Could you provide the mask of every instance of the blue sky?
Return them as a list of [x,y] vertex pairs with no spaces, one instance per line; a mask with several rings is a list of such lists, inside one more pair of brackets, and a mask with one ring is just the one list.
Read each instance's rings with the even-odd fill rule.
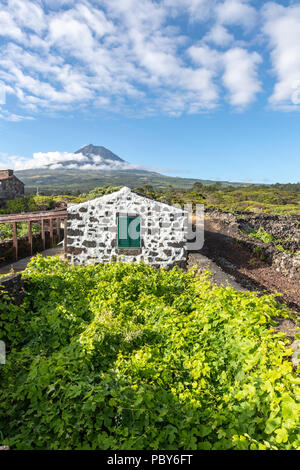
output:
[[[71,153],[86,144],[104,145],[134,166],[142,166],[173,175],[211,179],[268,183],[300,181],[300,1],[267,2],[244,0],[43,0],[0,0],[0,166],[18,169],[51,165],[58,168],[61,161],[73,158]],[[101,161],[94,165],[101,170]]]

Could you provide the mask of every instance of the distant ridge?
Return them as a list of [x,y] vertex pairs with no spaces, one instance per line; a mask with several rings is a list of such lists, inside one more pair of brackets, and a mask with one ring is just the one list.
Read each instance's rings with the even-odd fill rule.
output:
[[[202,184],[209,185],[216,182],[212,180],[203,180],[192,178],[185,178],[166,176],[154,171],[150,171],[134,165],[132,165],[115,154],[105,147],[89,144],[70,154],[65,158],[63,152],[61,160],[55,162],[56,167],[47,164],[42,168],[35,168],[15,171],[16,176],[24,182],[25,186],[25,191],[28,193],[36,192],[38,187],[40,193],[48,194],[85,193],[90,191],[98,186],[127,186],[133,189],[145,185],[151,185],[156,188],[166,188],[171,185],[176,188],[188,189],[192,187],[195,182],[201,182]],[[225,181],[221,182],[222,186],[227,186],[231,184],[235,186],[249,186],[249,184],[243,183],[230,183]]]

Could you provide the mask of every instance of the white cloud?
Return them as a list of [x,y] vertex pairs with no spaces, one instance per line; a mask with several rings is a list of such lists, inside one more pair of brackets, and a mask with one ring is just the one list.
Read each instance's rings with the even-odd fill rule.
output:
[[199,45],[194,45],[189,48],[187,52],[195,64],[202,66],[206,66],[210,71],[214,71],[216,72],[220,65],[221,57],[221,53],[215,49],[211,49],[208,45],[200,43]]
[[[256,21],[256,11],[248,2],[241,0],[145,0],[103,0],[99,2],[88,0],[68,1],[44,0],[9,0],[0,13],[0,34],[7,40],[0,50],[0,80],[10,87],[22,108],[17,114],[21,116],[25,111],[32,115],[42,110],[52,112],[84,109],[91,115],[98,109],[108,109],[114,112],[124,112],[133,115],[150,115],[161,112],[173,115],[211,110],[219,105],[223,83],[221,71],[225,64],[224,84],[230,89],[232,105],[250,104],[260,86],[256,71],[259,56],[245,52],[234,57],[225,51],[228,46],[235,50],[235,39],[230,27],[239,24],[248,28]],[[197,28],[197,39],[187,33],[178,20],[178,16],[191,23],[200,23],[191,27]],[[237,74],[242,76],[250,90],[242,93],[242,85],[237,85]],[[237,69],[231,78],[231,63],[234,59]],[[213,44],[217,51],[205,46],[205,42]]]
[[4,109],[2,113],[0,108],[0,119],[11,122],[18,122],[26,120],[33,120],[34,118],[30,116],[25,116],[12,113],[8,112],[5,110]]
[[94,155],[86,156],[82,154],[63,152],[55,151],[57,152],[37,152],[33,154],[33,158],[27,159],[17,156],[8,157],[8,156],[2,154],[2,158],[9,162],[12,167],[16,170],[39,169],[70,169],[93,170],[104,170],[108,171],[113,170],[123,170],[134,169],[141,170],[145,168],[139,165],[135,165],[125,162],[104,159],[98,155]]
[[246,50],[241,48],[232,48],[223,55],[223,59],[225,70],[223,77],[224,84],[229,92],[229,101],[231,105],[238,107],[243,108],[253,101],[260,90],[261,92],[261,85],[258,79],[257,65],[263,60],[256,52],[250,53]]
[[300,81],[300,5],[295,5],[288,7],[284,7],[274,3],[268,3],[264,9],[264,17],[265,21],[264,28],[264,32],[268,38],[271,51],[271,58],[273,66],[273,71],[277,81],[275,85],[273,94],[270,98],[270,102],[273,106],[290,110],[295,109],[299,109]]
[[180,14],[184,11],[190,15],[190,22],[201,21],[205,21],[210,17],[217,2],[216,0],[164,0],[164,5],[169,8],[173,15]]
[[11,168],[17,171],[33,169],[67,169],[86,170],[109,171],[119,171],[132,170],[158,172],[178,174],[179,169],[169,168],[161,168],[138,165],[131,164],[125,161],[119,161],[104,159],[98,155],[91,155],[88,157],[82,154],[54,151],[56,152],[36,152],[31,159],[25,158],[23,156],[15,155],[10,156],[7,154],[0,152],[0,164],[4,167]]
[[36,3],[32,1],[26,0],[8,0],[8,10],[20,27],[27,28],[40,33],[46,26],[44,13],[41,7]]
[[210,73],[210,77],[217,88],[217,79],[221,73],[220,82],[229,92],[229,101],[231,105],[240,109],[248,105],[255,100],[256,95],[261,89],[261,85],[258,78],[257,66],[262,60],[260,56],[255,52],[249,52],[245,49],[241,48],[231,48],[225,52],[210,48],[207,44],[201,44],[197,46],[193,46],[188,49],[188,53],[194,62],[199,65],[206,65]]
[[234,36],[228,32],[228,31],[223,25],[219,24],[215,24],[212,28],[204,37],[204,41],[205,41],[211,42],[218,46],[225,47],[227,46],[234,41]]
[[3,10],[1,11],[0,12],[0,36],[6,37],[18,40],[22,40],[23,36],[23,34],[21,30],[16,23],[12,17],[7,11]]
[[258,18],[258,14],[254,7],[250,6],[248,0],[227,0],[224,2],[220,2],[216,9],[216,13],[218,20],[221,24],[234,25],[239,25],[243,26],[248,29],[253,27],[256,23]]

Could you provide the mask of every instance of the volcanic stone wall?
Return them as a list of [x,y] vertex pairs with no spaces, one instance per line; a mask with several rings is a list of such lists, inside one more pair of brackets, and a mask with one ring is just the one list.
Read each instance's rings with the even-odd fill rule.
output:
[[275,238],[280,240],[285,246],[285,248],[291,251],[295,251],[300,250],[300,216],[284,216],[276,215],[262,214],[260,215],[253,215],[240,219],[239,224],[241,229],[243,229],[247,231],[253,228],[258,229],[261,227],[267,232],[273,235]]
[[[10,297],[12,302],[17,303],[15,304],[20,305],[23,299],[24,293],[23,294],[24,283],[21,277],[21,274],[14,274],[3,277],[5,278],[0,279],[0,300],[5,293]],[[0,321],[1,319],[1,312],[0,314]]]
[[[294,216],[286,217],[284,216],[264,214],[250,217],[244,223],[240,223],[241,228],[252,228],[259,229],[260,226],[267,232],[273,235],[278,241],[275,241],[265,248],[266,258],[273,267],[279,272],[291,279],[300,280],[300,216]],[[278,251],[275,246],[279,244],[282,246],[285,252]]]
[[[233,238],[239,239],[239,242],[249,249],[255,251],[258,247],[266,262],[274,267],[276,271],[293,280],[300,280],[300,216],[285,216],[266,214],[257,214],[241,213],[237,216],[230,213],[225,213],[218,211],[207,211],[206,216],[219,224],[220,230]],[[253,229],[258,229],[261,227],[276,238],[274,241],[269,243],[265,243],[254,238],[250,238],[245,232],[249,232]],[[284,251],[278,249],[278,245],[282,246]]]
[[11,171],[9,170],[0,172],[0,204],[4,205],[3,204],[6,200],[13,199],[16,197],[23,196],[24,194],[24,184],[17,178],[12,174],[6,172]]
[[[123,188],[118,192],[80,204],[68,207],[67,250],[69,261],[75,264],[86,263],[97,263],[113,261],[136,262],[144,261],[157,268],[161,267],[170,268],[176,265],[185,268],[187,258],[186,245],[188,214],[183,210],[154,201],[131,192],[130,188]],[[117,216],[125,214],[140,216],[141,224],[141,248],[117,248]]]

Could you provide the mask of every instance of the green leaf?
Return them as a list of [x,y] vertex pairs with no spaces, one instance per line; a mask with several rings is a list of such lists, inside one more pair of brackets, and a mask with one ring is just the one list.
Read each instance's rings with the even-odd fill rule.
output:
[[211,433],[212,431],[211,427],[209,426],[203,425],[199,425],[198,429],[198,433],[201,438],[205,437]]
[[274,417],[267,420],[265,429],[265,433],[269,434],[273,433],[274,430],[280,426],[281,422],[281,418],[279,417]]
[[288,433],[286,429],[285,428],[281,428],[276,430],[276,442],[279,443],[286,443],[288,440]]

